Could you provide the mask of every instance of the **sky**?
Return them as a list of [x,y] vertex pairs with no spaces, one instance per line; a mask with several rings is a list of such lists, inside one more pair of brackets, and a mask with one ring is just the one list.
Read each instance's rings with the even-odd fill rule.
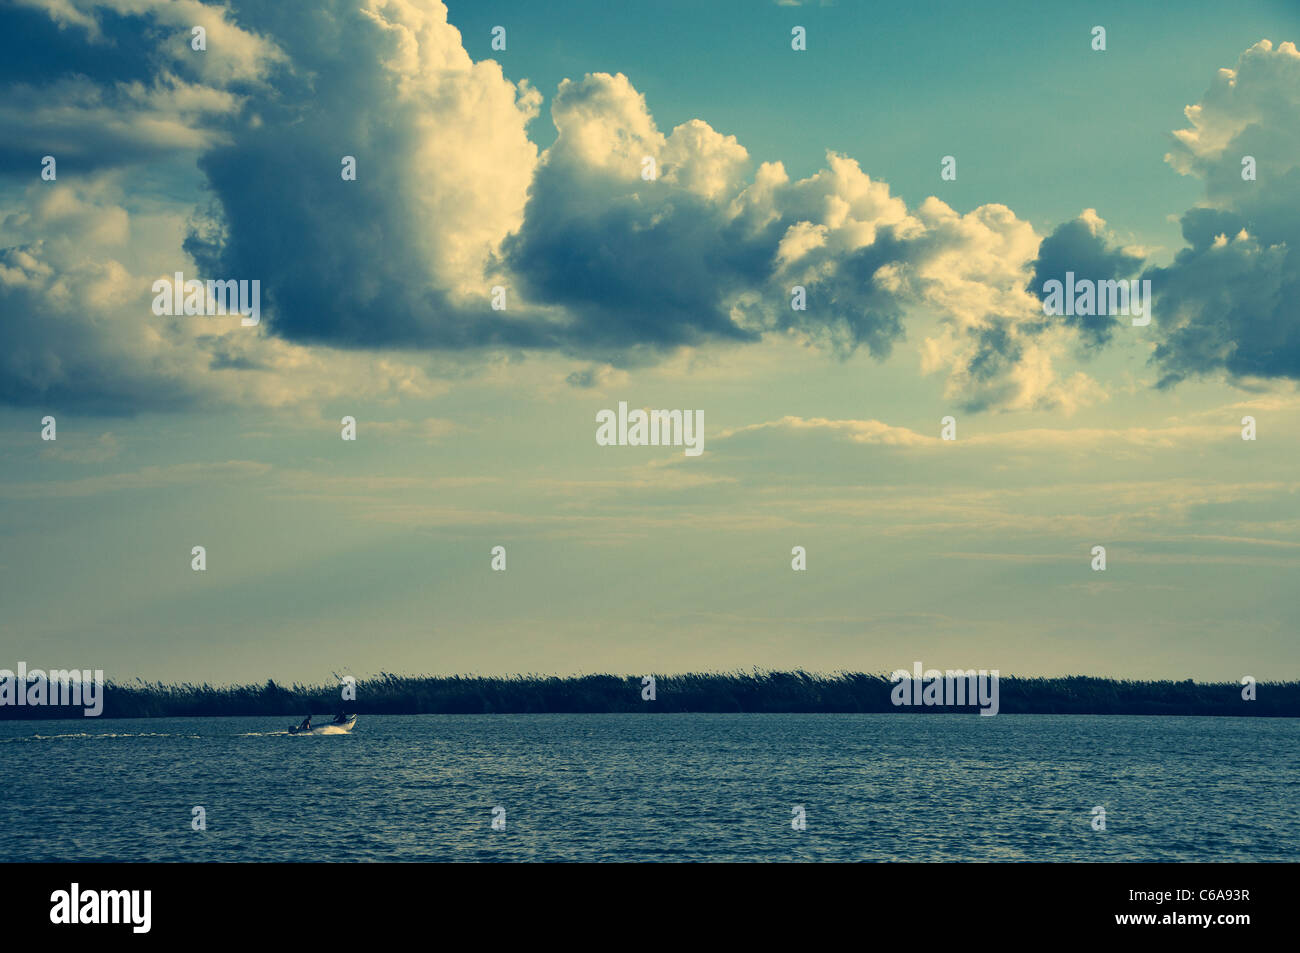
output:
[[[1270,0],[1133,10],[1129,3],[833,4],[760,3],[554,4],[326,0],[310,5],[182,0],[21,0],[0,12],[0,667],[102,668],[109,678],[202,682],[323,681],[332,673],[635,673],[764,668],[885,671],[913,666],[1225,681],[1300,678],[1294,581],[1300,564],[1300,319],[1300,7]],[[1151,321],[1044,313],[1044,285],[1065,276],[1151,282]],[[599,445],[596,414],[620,405],[703,412],[704,448]],[[260,317],[155,313],[155,280],[184,277],[260,281]]]

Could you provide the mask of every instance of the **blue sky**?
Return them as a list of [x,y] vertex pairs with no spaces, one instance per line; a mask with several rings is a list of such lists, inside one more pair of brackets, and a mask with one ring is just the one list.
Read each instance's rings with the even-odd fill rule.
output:
[[[1300,258],[1300,17],[1288,3],[1188,4],[1177,16],[1115,4],[911,4],[885,13],[865,5],[665,4],[611,13],[607,4],[328,3],[312,6],[28,2],[1,12],[0,228],[0,656],[38,666],[103,668],[111,678],[323,680],[330,672],[631,672],[763,667],[889,671],[910,665],[1227,680],[1300,677],[1291,581],[1300,562],[1297,503]],[[1149,278],[1156,292],[1151,325],[1044,317],[1034,284],[1059,266],[1102,278]],[[619,405],[704,410],[706,452],[595,444],[595,413]],[[263,321],[152,313],[152,281],[172,274],[262,281]],[[208,50],[189,49],[192,24],[206,24]],[[791,285],[808,288],[808,311],[789,308]],[[794,24],[808,28],[808,51],[789,49]],[[358,157],[357,181],[339,177],[342,155]],[[207,571],[190,570],[191,546],[207,547]],[[957,157],[957,181],[939,179],[942,156]],[[357,441],[339,439],[343,415],[358,419]],[[807,548],[808,571],[791,570],[791,547]],[[1107,546],[1107,570],[1090,569],[1092,546]],[[1107,27],[1107,51],[1090,49],[1093,25]],[[487,304],[493,285],[509,291],[505,312]],[[1245,153],[1258,159],[1258,180],[1239,177]],[[490,570],[494,545],[507,547],[507,571]],[[44,415],[57,417],[57,441],[40,439]],[[494,25],[507,26],[507,50],[490,49]],[[659,160],[655,182],[640,177],[644,154]],[[957,440],[939,440],[944,416],[957,418]],[[45,154],[58,158],[57,180],[40,178]],[[1240,439],[1245,415],[1257,419],[1258,440]]]

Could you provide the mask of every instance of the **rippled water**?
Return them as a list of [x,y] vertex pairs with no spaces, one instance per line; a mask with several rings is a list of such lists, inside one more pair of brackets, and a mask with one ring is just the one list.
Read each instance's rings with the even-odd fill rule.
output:
[[[295,737],[279,733],[287,719],[174,719],[0,723],[0,849],[5,860],[773,860],[1297,860],[1300,854],[1300,723],[1291,720],[1160,717],[683,714],[679,715],[362,716],[352,735]],[[206,807],[207,831],[191,831],[191,807]],[[1091,830],[1091,809],[1105,807],[1107,831]],[[791,829],[792,807],[806,810],[807,830]],[[506,830],[491,830],[492,808],[505,808]]]

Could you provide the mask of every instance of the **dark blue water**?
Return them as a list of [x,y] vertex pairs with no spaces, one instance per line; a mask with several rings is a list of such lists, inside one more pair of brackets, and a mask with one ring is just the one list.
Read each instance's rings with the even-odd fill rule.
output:
[[[680,715],[362,716],[351,736],[293,737],[278,733],[288,719],[176,719],[0,723],[0,855],[7,860],[325,861],[544,860],[1102,860],[1295,860],[1300,857],[1300,723],[1292,720],[1159,717],[880,715]],[[191,808],[206,808],[207,830],[191,830]],[[1106,831],[1091,829],[1093,806],[1106,808]],[[794,806],[805,809],[807,830],[791,829]],[[505,830],[491,829],[494,807],[505,808]]]

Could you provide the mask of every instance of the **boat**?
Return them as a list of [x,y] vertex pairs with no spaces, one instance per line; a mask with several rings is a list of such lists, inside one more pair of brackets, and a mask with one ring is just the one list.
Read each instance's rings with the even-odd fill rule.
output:
[[314,725],[308,729],[302,729],[298,726],[289,726],[288,733],[292,735],[323,735],[346,734],[351,732],[357,721],[357,715],[351,715],[346,722],[339,723],[333,722]]

